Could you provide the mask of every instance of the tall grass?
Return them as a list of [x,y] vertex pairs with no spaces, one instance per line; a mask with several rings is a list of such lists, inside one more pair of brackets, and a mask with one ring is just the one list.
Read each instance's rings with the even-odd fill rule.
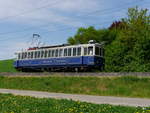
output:
[[129,76],[123,77],[64,77],[55,76],[51,77],[0,77],[0,88],[20,89],[27,90],[33,90],[44,91],[53,92],[64,93],[83,94],[95,95],[112,96],[116,96],[131,97],[135,97],[150,98],[150,78]]

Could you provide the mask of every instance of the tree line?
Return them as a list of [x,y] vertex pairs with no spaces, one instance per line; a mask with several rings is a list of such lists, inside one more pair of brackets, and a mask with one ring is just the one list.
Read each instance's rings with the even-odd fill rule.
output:
[[68,38],[68,43],[71,44],[81,44],[88,43],[89,40],[94,40],[99,43],[105,43],[105,70],[103,71],[110,72],[146,72],[150,71],[150,14],[147,9],[140,9],[137,7],[133,8],[129,8],[128,10],[127,17],[120,19],[120,21],[113,22],[110,26],[110,27],[103,29],[96,29],[92,26],[85,28],[82,27],[78,29],[77,33],[73,36]]

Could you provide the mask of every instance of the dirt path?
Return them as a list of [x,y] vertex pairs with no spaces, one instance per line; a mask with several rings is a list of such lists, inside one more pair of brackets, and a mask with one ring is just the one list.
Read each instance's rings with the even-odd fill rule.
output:
[[85,102],[88,102],[98,104],[108,104],[117,105],[134,106],[141,106],[145,107],[149,106],[150,108],[150,99],[146,99],[134,98],[129,98],[119,97],[103,96],[98,96],[82,95],[70,94],[56,93],[52,93],[36,91],[19,90],[5,89],[0,89],[0,93],[5,93],[3,94],[10,93],[15,95],[28,96],[29,96],[41,98],[48,98],[65,99],[71,99],[76,101],[77,100]]

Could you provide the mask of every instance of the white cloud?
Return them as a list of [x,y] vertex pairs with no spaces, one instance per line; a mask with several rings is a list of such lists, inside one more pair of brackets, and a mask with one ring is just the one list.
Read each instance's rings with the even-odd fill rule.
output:
[[[48,22],[54,23],[58,23],[71,26],[80,26],[84,24],[80,21],[73,18],[69,16],[67,16],[61,15],[57,12],[62,11],[61,13],[64,13],[68,12],[72,13],[87,12],[87,11],[96,9],[99,6],[97,0],[75,0],[51,0],[47,1],[43,0],[21,0],[1,0],[0,3],[0,19],[6,18],[6,22],[7,21],[10,21],[25,24],[33,24],[35,25]],[[22,14],[19,16],[17,15]],[[9,19],[7,19],[8,16]],[[15,15],[17,16],[14,16]]]

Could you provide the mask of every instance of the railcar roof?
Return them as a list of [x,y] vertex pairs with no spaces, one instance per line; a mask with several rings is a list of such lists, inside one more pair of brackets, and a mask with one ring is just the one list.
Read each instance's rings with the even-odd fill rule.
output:
[[[99,46],[103,44],[95,43],[93,44],[83,44],[71,45],[67,44],[57,45],[50,46],[38,47],[32,47],[37,49],[33,50],[25,50],[20,52],[22,52],[33,51],[45,49],[56,48],[58,48],[65,47],[63,48],[68,47],[74,47],[87,46],[99,45]],[[17,51],[17,53],[18,53],[18,52]]]
[[63,45],[59,45],[49,46],[40,47],[37,49],[42,49],[51,48],[64,47],[77,46],[92,45],[95,45],[93,44],[78,44],[74,45],[66,44],[61,44]]
[[42,49],[51,48],[61,47],[70,46],[69,44],[64,44],[60,45],[56,45],[50,46],[39,47],[38,49]]

